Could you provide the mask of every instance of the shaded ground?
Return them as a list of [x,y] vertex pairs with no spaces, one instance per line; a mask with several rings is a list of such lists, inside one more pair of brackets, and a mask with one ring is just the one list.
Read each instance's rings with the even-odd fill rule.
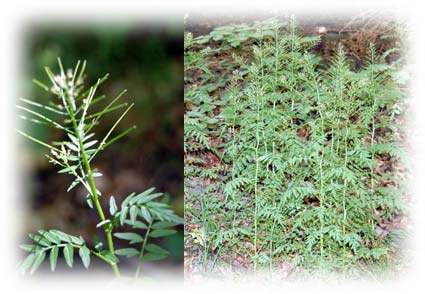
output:
[[[216,42],[210,40],[204,46],[209,46],[211,51],[205,58],[205,64],[210,72],[206,74],[204,70],[197,69],[186,71],[185,89],[207,89],[209,98],[209,110],[205,112],[207,116],[204,121],[208,135],[207,142],[211,147],[209,151],[197,140],[189,140],[188,144],[192,148],[185,153],[185,204],[186,208],[185,271],[189,279],[195,279],[207,271],[213,276],[225,277],[231,274],[244,273],[252,267],[250,256],[250,242],[246,244],[246,252],[229,256],[219,248],[206,248],[203,243],[202,227],[200,223],[192,221],[196,213],[202,210],[202,201],[193,198],[192,194],[212,193],[214,198],[212,202],[217,206],[222,205],[225,198],[224,191],[213,184],[219,183],[232,168],[221,161],[220,155],[224,151],[216,119],[222,110],[222,103],[226,103],[226,88],[229,84],[235,70],[232,52],[237,51],[238,55],[245,56],[249,60],[250,43],[246,42],[234,48],[215,50],[223,45],[220,41]],[[389,49],[400,45],[400,27],[392,18],[376,18],[376,14],[359,14],[355,16],[348,16],[330,17],[326,15],[316,17],[304,16],[297,17],[304,35],[322,35],[322,40],[319,45],[314,48],[314,53],[320,55],[326,63],[335,51],[338,43],[342,43],[351,62],[354,70],[360,68],[365,60],[371,43],[375,45],[379,53],[383,53]],[[192,33],[195,38],[210,33],[214,28],[230,24],[248,23],[257,20],[268,19],[271,15],[265,15],[261,17],[254,17],[236,18],[231,16],[221,17],[195,16],[189,15],[186,24],[186,30]],[[388,227],[404,229],[408,226],[408,221],[403,215],[391,222],[382,224],[382,235],[386,234]],[[281,278],[285,280],[292,277],[299,269],[293,268],[290,264],[282,263],[276,274]],[[403,168],[395,165],[390,157],[383,157],[379,165],[380,169],[403,173],[405,172]],[[196,170],[214,170],[219,176],[213,180],[209,179],[205,171],[205,177],[201,174],[194,176]],[[400,57],[397,53],[387,55],[386,62],[391,63]],[[193,105],[185,102],[185,111],[189,112],[197,108]],[[204,250],[209,251],[210,259],[202,260]],[[238,226],[244,226],[244,220],[238,220]],[[288,17],[278,17],[279,20],[287,21]],[[404,121],[400,120],[398,124],[403,125]]]

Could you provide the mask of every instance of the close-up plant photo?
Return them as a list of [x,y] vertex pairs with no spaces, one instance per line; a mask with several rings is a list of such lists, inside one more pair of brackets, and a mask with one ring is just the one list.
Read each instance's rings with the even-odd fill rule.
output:
[[101,276],[111,280],[125,278],[135,280],[163,278],[167,276],[181,281],[183,277],[183,115],[181,108],[183,90],[183,26],[180,18],[161,24],[140,23],[96,24],[79,25],[33,22],[25,34],[25,61],[23,65],[25,79],[21,81],[23,91],[16,104],[17,114],[22,120],[18,125],[21,172],[26,175],[21,189],[20,202],[25,204],[26,216],[22,219],[19,255],[20,263],[18,271],[27,277],[36,277],[89,274]]
[[297,281],[312,278],[363,279],[377,280],[401,275],[409,265],[408,241],[411,236],[409,214],[410,198],[407,182],[409,176],[406,129],[409,73],[405,70],[407,48],[405,27],[397,19],[373,13],[334,16],[324,13],[319,15],[270,15],[254,17],[201,17],[189,14],[185,20],[184,61],[185,81],[184,105],[185,225],[185,278],[192,282],[201,279],[238,279],[252,275],[274,281]]

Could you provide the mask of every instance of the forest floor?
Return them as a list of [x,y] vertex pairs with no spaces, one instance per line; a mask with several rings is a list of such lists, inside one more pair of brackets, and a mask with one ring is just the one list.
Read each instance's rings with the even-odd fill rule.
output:
[[[228,278],[231,276],[244,277],[252,268],[252,260],[241,254],[230,255],[219,249],[210,252],[208,261],[202,260],[203,253],[205,249],[202,243],[202,225],[198,222],[194,222],[192,212],[202,210],[202,203],[190,196],[194,193],[200,193],[220,179],[213,180],[207,177],[197,176],[187,176],[193,166],[207,170],[225,171],[231,168],[220,159],[223,152],[223,143],[217,134],[217,119],[223,109],[222,104],[226,96],[226,90],[232,78],[235,64],[233,53],[237,50],[238,55],[244,56],[244,51],[248,52],[250,44],[242,44],[236,49],[231,47],[226,50],[213,51],[220,46],[220,42],[209,41],[205,45],[213,49],[211,54],[206,56],[205,64],[210,72],[208,82],[202,81],[205,77],[205,71],[200,69],[185,71],[185,76],[190,78],[190,82],[185,80],[185,89],[196,87],[208,87],[210,108],[209,115],[206,119],[208,130],[208,142],[210,150],[185,151],[185,215],[186,219],[185,230],[185,279],[195,281],[205,278],[205,273],[209,272],[208,277]],[[342,16],[338,18],[331,18],[327,16],[315,17],[296,17],[305,36],[322,35],[321,43],[313,48],[313,53],[322,57],[325,62],[334,54],[339,43],[343,44],[347,56],[355,70],[361,67],[368,53],[371,42],[375,45],[380,54],[400,44],[399,27],[392,19],[375,19],[375,15],[365,14],[353,16]],[[230,24],[250,23],[254,20],[262,20],[251,17],[239,18],[227,17],[215,18],[201,17],[195,18],[190,16],[186,21],[186,31],[191,32],[194,38],[208,34],[215,28]],[[296,274],[299,270],[284,262],[277,269],[274,274],[277,279],[285,281],[298,278]],[[410,226],[409,220],[406,215],[401,215],[396,219],[384,225],[391,227],[397,227],[406,231]],[[403,168],[397,166],[390,156],[381,159],[380,165],[382,169],[390,169],[394,171],[405,172]],[[223,191],[217,190],[215,201],[225,201],[225,196]],[[387,58],[388,63],[398,60],[399,56],[396,52]],[[185,101],[185,112],[191,111],[194,106]],[[396,271],[402,271],[406,265],[401,263]],[[401,118],[398,125],[403,126],[406,122]],[[278,19],[285,21],[286,16]],[[253,246],[247,242],[246,247]]]

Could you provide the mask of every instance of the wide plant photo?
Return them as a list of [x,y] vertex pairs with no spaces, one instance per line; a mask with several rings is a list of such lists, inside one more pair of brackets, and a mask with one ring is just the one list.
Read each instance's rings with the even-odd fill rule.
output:
[[185,184],[187,242],[192,263],[189,271],[210,275],[219,273],[229,267],[236,271],[264,271],[272,276],[282,271],[287,275],[296,273],[319,274],[339,273],[346,277],[379,276],[397,265],[406,231],[399,224],[406,212],[406,173],[403,127],[406,108],[406,82],[403,62],[398,45],[382,51],[370,41],[360,64],[354,64],[347,51],[351,49],[340,42],[331,53],[320,54],[328,35],[304,35],[294,17],[285,22],[274,19],[246,24],[232,24],[215,28],[209,34],[194,36],[186,31],[185,46]]

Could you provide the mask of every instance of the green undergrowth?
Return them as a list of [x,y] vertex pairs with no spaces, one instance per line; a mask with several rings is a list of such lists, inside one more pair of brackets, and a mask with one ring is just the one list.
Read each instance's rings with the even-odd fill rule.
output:
[[227,264],[239,269],[278,271],[280,265],[288,263],[292,270],[321,273],[341,273],[347,276],[369,274],[374,275],[391,267],[405,232],[392,224],[405,213],[403,202],[406,193],[402,178],[404,173],[401,123],[405,106],[401,66],[402,58],[388,65],[385,58],[397,48],[379,54],[372,44],[360,70],[354,71],[346,56],[345,50],[341,44],[332,59],[326,61],[310,52],[320,41],[320,36],[303,36],[293,18],[286,24],[274,20],[215,29],[208,35],[195,38],[187,32],[185,36],[185,160],[186,232],[187,244],[193,246],[199,272],[214,273],[218,264]]

